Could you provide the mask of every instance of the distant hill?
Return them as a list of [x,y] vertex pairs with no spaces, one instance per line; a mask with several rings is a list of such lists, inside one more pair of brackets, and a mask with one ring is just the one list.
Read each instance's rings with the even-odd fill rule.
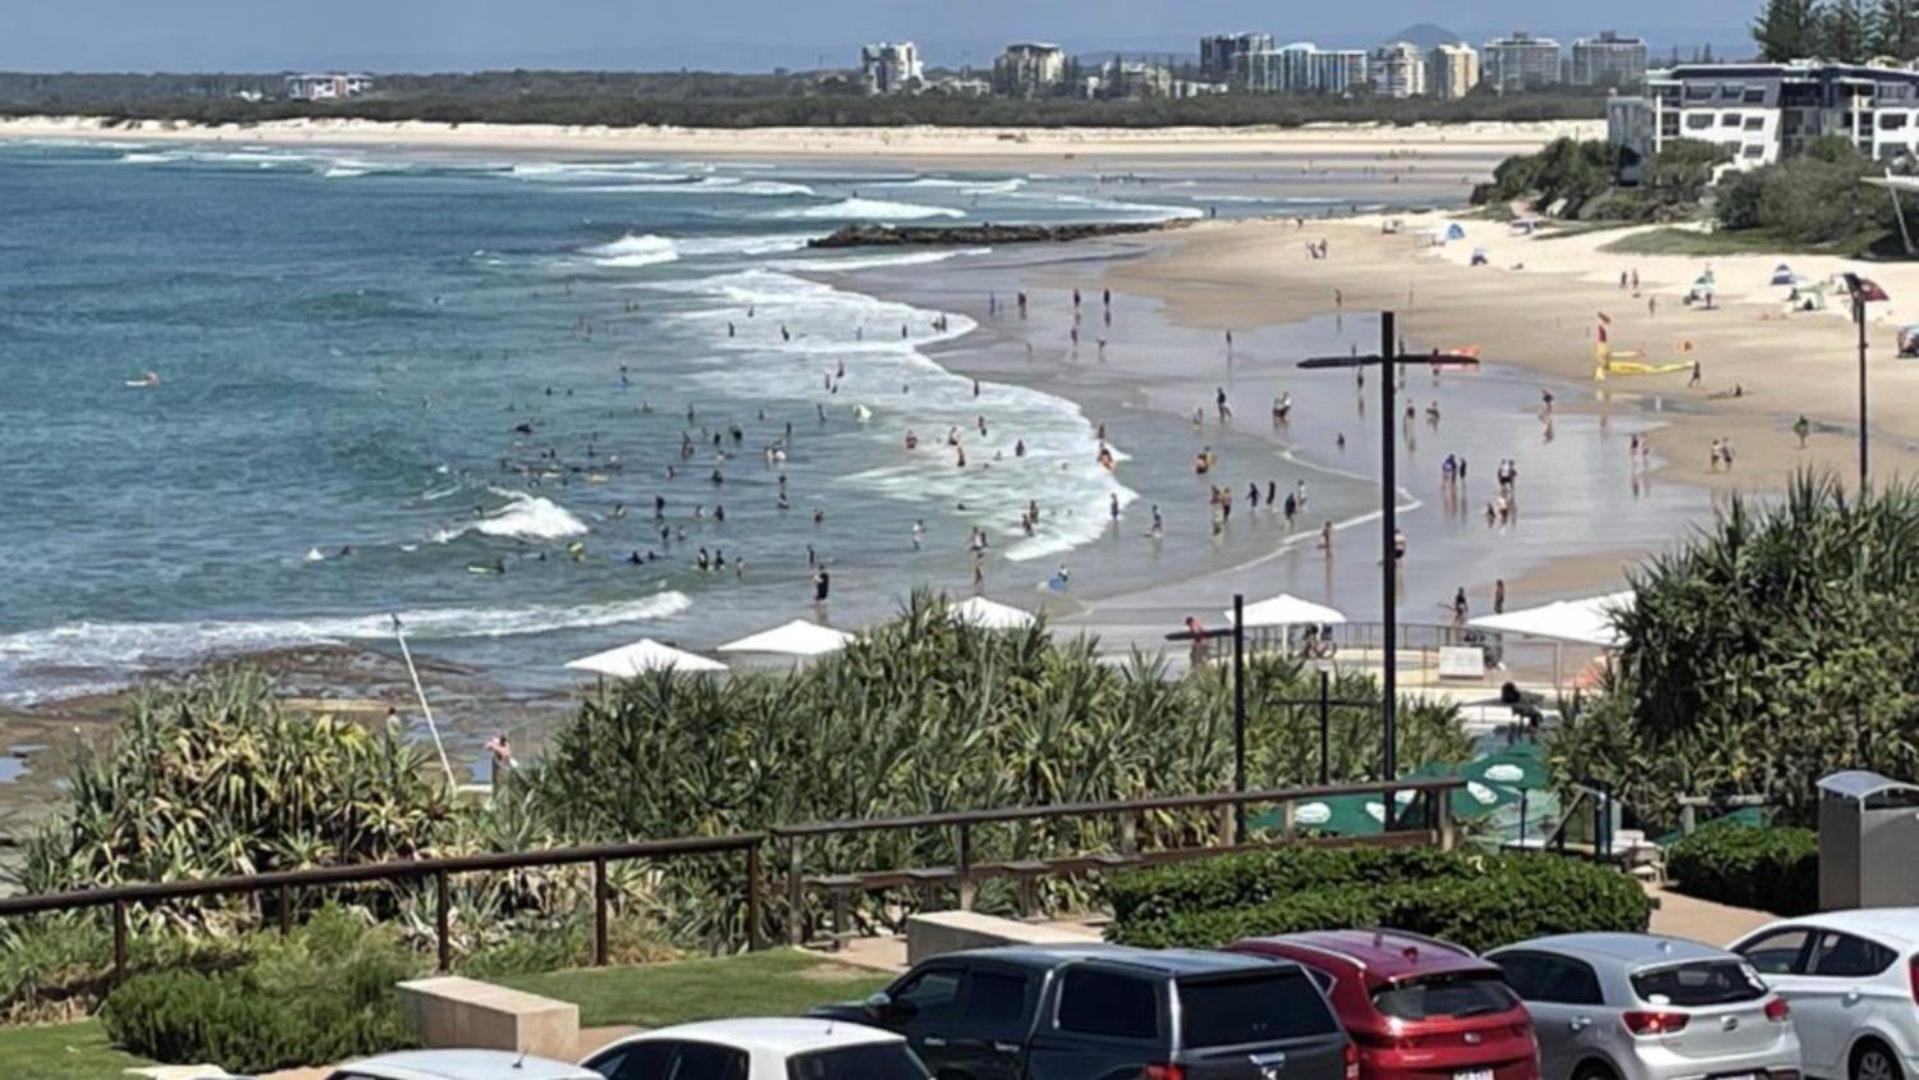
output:
[[1450,44],[1465,40],[1461,35],[1440,26],[1430,23],[1420,23],[1408,27],[1386,38],[1382,44],[1404,41],[1412,44],[1424,50],[1443,44]]

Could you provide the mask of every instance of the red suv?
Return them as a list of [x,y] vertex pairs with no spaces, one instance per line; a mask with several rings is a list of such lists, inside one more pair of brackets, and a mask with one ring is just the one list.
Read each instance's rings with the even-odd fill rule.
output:
[[1300,964],[1320,985],[1358,1049],[1361,1080],[1540,1080],[1538,1047],[1526,1008],[1504,983],[1500,968],[1451,943],[1401,931],[1345,931],[1312,932],[1243,940],[1228,947],[1230,951],[1286,959]]

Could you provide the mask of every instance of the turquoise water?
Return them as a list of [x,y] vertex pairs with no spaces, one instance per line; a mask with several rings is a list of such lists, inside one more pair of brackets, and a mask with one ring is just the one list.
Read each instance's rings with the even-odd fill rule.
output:
[[[992,531],[994,563],[1034,563],[1033,577],[1098,532],[1111,500],[1134,494],[1095,463],[1095,430],[1077,406],[1054,395],[947,374],[923,350],[968,332],[967,319],[875,300],[799,277],[808,267],[890,269],[905,275],[968,253],[809,254],[803,242],[849,221],[1143,220],[1200,214],[1205,191],[1183,180],[1113,199],[1082,178],[837,172],[669,161],[515,161],[267,149],[13,144],[0,148],[0,483],[9,511],[0,517],[0,701],[25,702],[107,686],[216,655],[321,642],[384,642],[396,612],[418,643],[513,677],[643,633],[671,637],[699,620],[730,612],[740,624],[811,595],[807,552],[868,587],[853,595],[836,583],[832,616],[844,624],[885,614],[933,556],[904,542],[917,518],[949,549],[975,525]],[[1028,497],[1049,511],[1032,538],[1015,525]],[[942,443],[958,426],[975,467],[957,469]],[[902,454],[901,429],[921,435],[922,452]],[[728,568],[698,571],[699,548]],[[1240,201],[1235,213],[1273,209],[1274,202]]]

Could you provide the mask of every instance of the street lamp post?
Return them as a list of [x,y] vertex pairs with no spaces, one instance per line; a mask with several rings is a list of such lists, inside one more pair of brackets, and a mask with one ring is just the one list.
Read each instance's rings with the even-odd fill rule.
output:
[[1868,457],[1869,437],[1868,433],[1867,340],[1867,303],[1885,301],[1890,297],[1878,284],[1857,274],[1849,272],[1844,275],[1852,303],[1852,313],[1857,332],[1859,425],[1858,437],[1859,491],[1863,497],[1868,481]]
[[[1398,569],[1396,504],[1395,383],[1399,366],[1410,364],[1478,366],[1477,356],[1436,351],[1426,356],[1404,357],[1398,353],[1395,313],[1383,310],[1380,317],[1381,344],[1378,354],[1318,357],[1302,360],[1298,365],[1303,369],[1362,367],[1375,366],[1381,369],[1381,413],[1382,673],[1382,779],[1391,780],[1397,776],[1397,674],[1396,573]],[[1388,799],[1387,813],[1391,818],[1392,800]]]

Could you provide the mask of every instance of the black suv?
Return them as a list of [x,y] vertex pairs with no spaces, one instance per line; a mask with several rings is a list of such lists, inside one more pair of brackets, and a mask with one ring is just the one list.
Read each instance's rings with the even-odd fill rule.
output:
[[1314,982],[1292,962],[1221,953],[1176,950],[1154,951],[1091,943],[1084,946],[1014,946],[952,953],[925,961],[864,1003],[827,1006],[814,1013],[886,1028],[903,1034],[939,1080],[1352,1080],[1358,1074],[1353,1048]]

